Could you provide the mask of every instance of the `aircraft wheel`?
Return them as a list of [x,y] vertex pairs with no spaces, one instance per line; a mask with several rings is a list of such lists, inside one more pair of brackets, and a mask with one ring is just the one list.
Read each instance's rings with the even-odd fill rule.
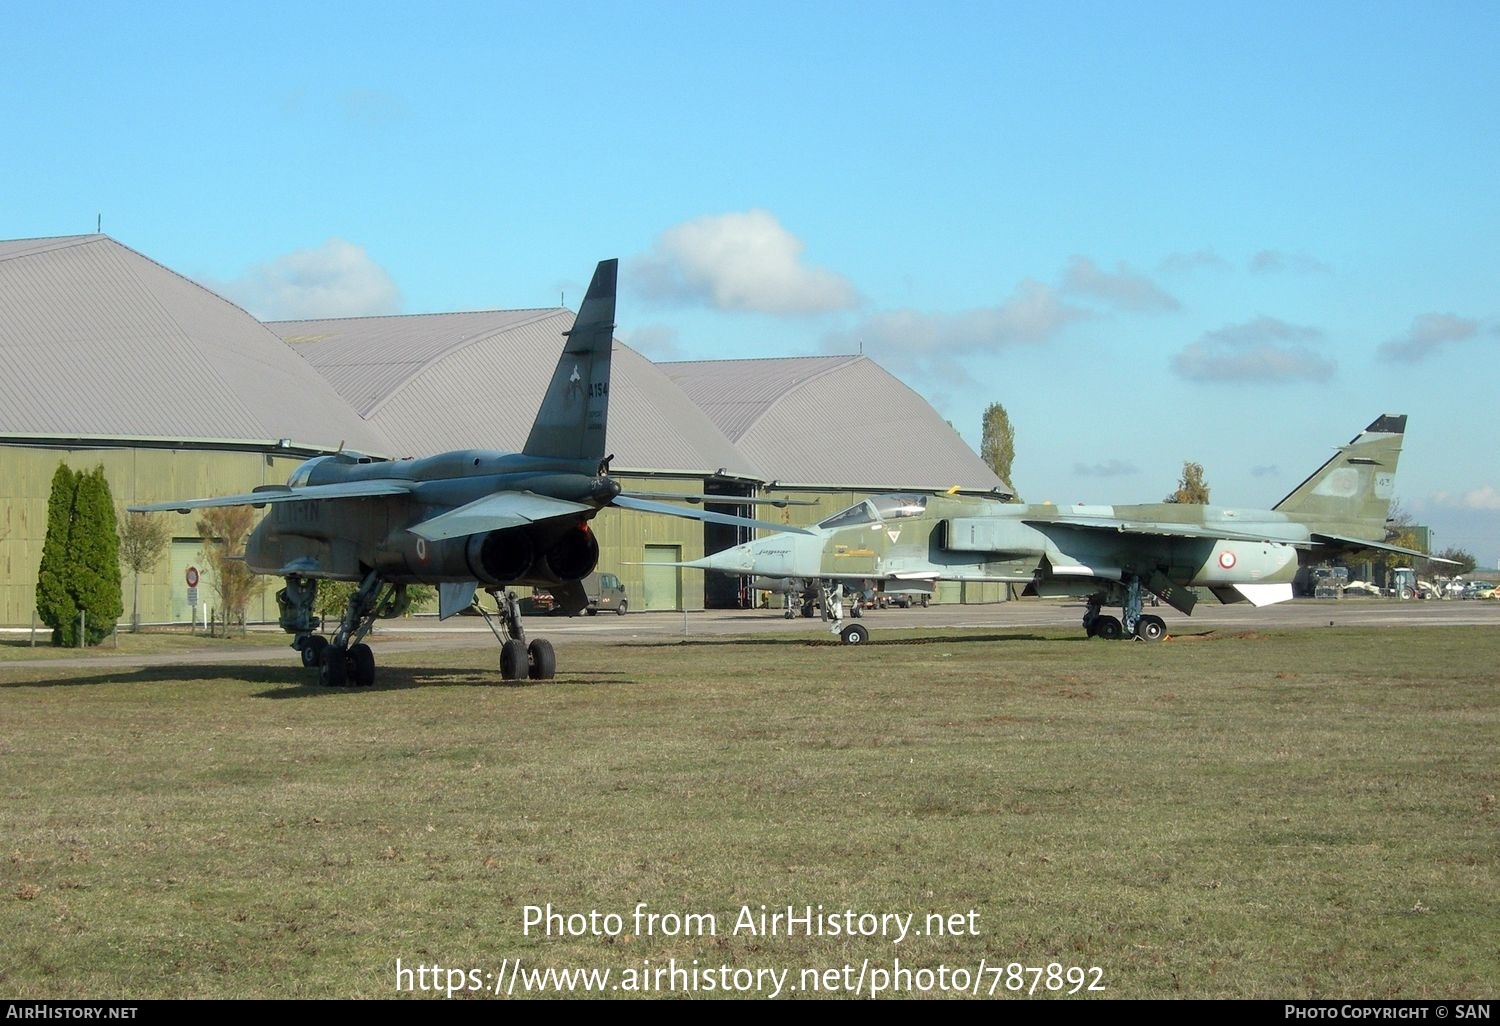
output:
[[842,629],[840,636],[842,643],[849,645],[859,645],[868,641],[869,635],[868,629],[859,624],[849,624]]
[[500,665],[502,680],[517,680],[526,677],[528,659],[525,646],[519,641],[512,639],[504,643],[501,650]]
[[862,615],[861,608],[858,606],[854,606],[851,610],[850,614],[852,618],[860,618]]
[[372,650],[365,644],[358,644],[349,649],[347,660],[349,682],[356,687],[369,687],[373,685],[375,677],[375,661]]
[[330,687],[344,687],[348,682],[348,664],[345,651],[335,646],[328,646],[323,654],[323,658],[320,677],[323,684]]
[[625,615],[627,611],[628,602],[623,599],[617,609],[617,615]]
[[1136,637],[1142,640],[1152,642],[1159,641],[1166,636],[1165,623],[1161,618],[1153,615],[1144,615],[1138,620],[1136,630]]
[[784,619],[789,620],[794,619],[794,614],[792,610],[788,609],[784,612]]
[[556,658],[554,650],[550,642],[544,639],[538,639],[531,642],[528,649],[528,672],[531,679],[536,680],[552,679],[555,675]]
[[328,646],[327,639],[319,635],[312,635],[305,640],[300,653],[303,667],[308,668],[320,667],[323,663],[325,652]]
[[1117,618],[1105,615],[1096,618],[1093,625],[1094,636],[1109,640],[1119,640],[1123,635],[1123,626]]
[[593,616],[597,615],[598,611],[597,606],[591,605],[587,608],[586,612],[588,616]]

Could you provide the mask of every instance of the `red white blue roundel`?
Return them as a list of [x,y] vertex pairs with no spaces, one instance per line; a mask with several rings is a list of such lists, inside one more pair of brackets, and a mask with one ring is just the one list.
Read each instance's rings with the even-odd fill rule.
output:
[[1227,570],[1233,569],[1237,562],[1237,558],[1234,552],[1226,550],[1219,555],[1218,562],[1222,569]]

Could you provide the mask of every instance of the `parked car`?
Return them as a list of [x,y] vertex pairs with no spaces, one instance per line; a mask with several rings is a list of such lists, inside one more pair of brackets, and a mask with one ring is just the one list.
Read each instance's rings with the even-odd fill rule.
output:
[[[592,617],[602,610],[612,610],[621,615],[626,614],[628,607],[628,597],[623,585],[616,574],[595,572],[590,574],[581,581],[589,602],[583,611]],[[558,612],[557,603],[550,590],[539,588],[534,590],[530,598],[530,612],[541,613]]]

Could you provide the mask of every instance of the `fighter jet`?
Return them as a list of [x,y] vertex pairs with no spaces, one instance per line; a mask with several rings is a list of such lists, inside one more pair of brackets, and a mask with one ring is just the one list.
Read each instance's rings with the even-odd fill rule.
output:
[[[408,584],[437,585],[440,619],[471,610],[484,616],[501,645],[501,678],[553,678],[556,653],[544,638],[527,642],[513,585],[548,587],[566,612],[584,609],[588,600],[580,581],[594,570],[600,552],[589,522],[607,505],[739,526],[785,530],[785,526],[706,510],[679,508],[624,493],[610,474],[605,445],[618,261],[599,262],[522,453],[463,450],[393,463],[345,451],[308,460],[296,469],[285,486],[263,486],[245,494],[132,506],[136,512],[244,505],[271,507],[247,541],[244,559],[254,573],[284,577],[287,585],[277,593],[281,627],[293,636],[304,666],[319,668],[324,684],[373,685],[376,661],[364,639],[379,618],[398,616],[408,607]],[[332,636],[323,636],[314,601],[320,579],[360,582]],[[475,600],[480,587],[493,596],[498,612],[494,618]],[[713,501],[711,496],[673,497]]]
[[[1248,601],[1257,606],[1289,600],[1299,561],[1320,561],[1332,554],[1372,549],[1412,556],[1426,555],[1387,543],[1387,519],[1407,416],[1381,415],[1271,510],[1183,504],[1053,506],[1009,504],[993,499],[952,494],[899,493],[874,496],[820,522],[810,535],[775,534],[680,565],[736,574],[821,581],[824,613],[844,642],[857,645],[869,637],[863,624],[842,625],[841,584],[852,579],[877,579],[888,590],[930,592],[938,580],[1023,583],[1028,595],[1081,597],[1088,601],[1082,624],[1089,638],[1159,640],[1167,634],[1163,618],[1143,612],[1143,598],[1152,594],[1184,614],[1192,613],[1200,587],[1222,602]],[[1121,606],[1121,617],[1103,613],[1106,604]]]

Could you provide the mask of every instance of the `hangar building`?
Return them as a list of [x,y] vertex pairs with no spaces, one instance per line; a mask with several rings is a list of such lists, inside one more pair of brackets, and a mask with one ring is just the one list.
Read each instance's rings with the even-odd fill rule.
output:
[[[60,458],[81,469],[103,463],[118,504],[241,491],[283,481],[302,458],[344,447],[391,459],[469,447],[520,449],[574,313],[562,308],[262,323],[230,302],[104,235],[0,242],[0,448],[5,504],[0,526],[0,625],[30,623],[51,478]],[[822,519],[863,495],[896,488],[1008,490],[925,401],[867,357],[842,357],[654,363],[616,342],[609,430],[612,468],[628,490],[723,494],[730,509],[738,496],[767,495],[810,501],[775,514],[791,524]],[[620,573],[636,608],[702,609],[709,575],[641,565],[694,558],[742,539],[693,522],[614,509],[595,520],[603,568]],[[185,568],[202,562],[195,519],[176,516],[171,556],[141,582],[143,621],[186,620]],[[955,588],[945,600],[994,601],[999,594],[959,593]],[[273,618],[269,596],[251,617]],[[726,602],[725,583],[720,581],[709,602]]]

